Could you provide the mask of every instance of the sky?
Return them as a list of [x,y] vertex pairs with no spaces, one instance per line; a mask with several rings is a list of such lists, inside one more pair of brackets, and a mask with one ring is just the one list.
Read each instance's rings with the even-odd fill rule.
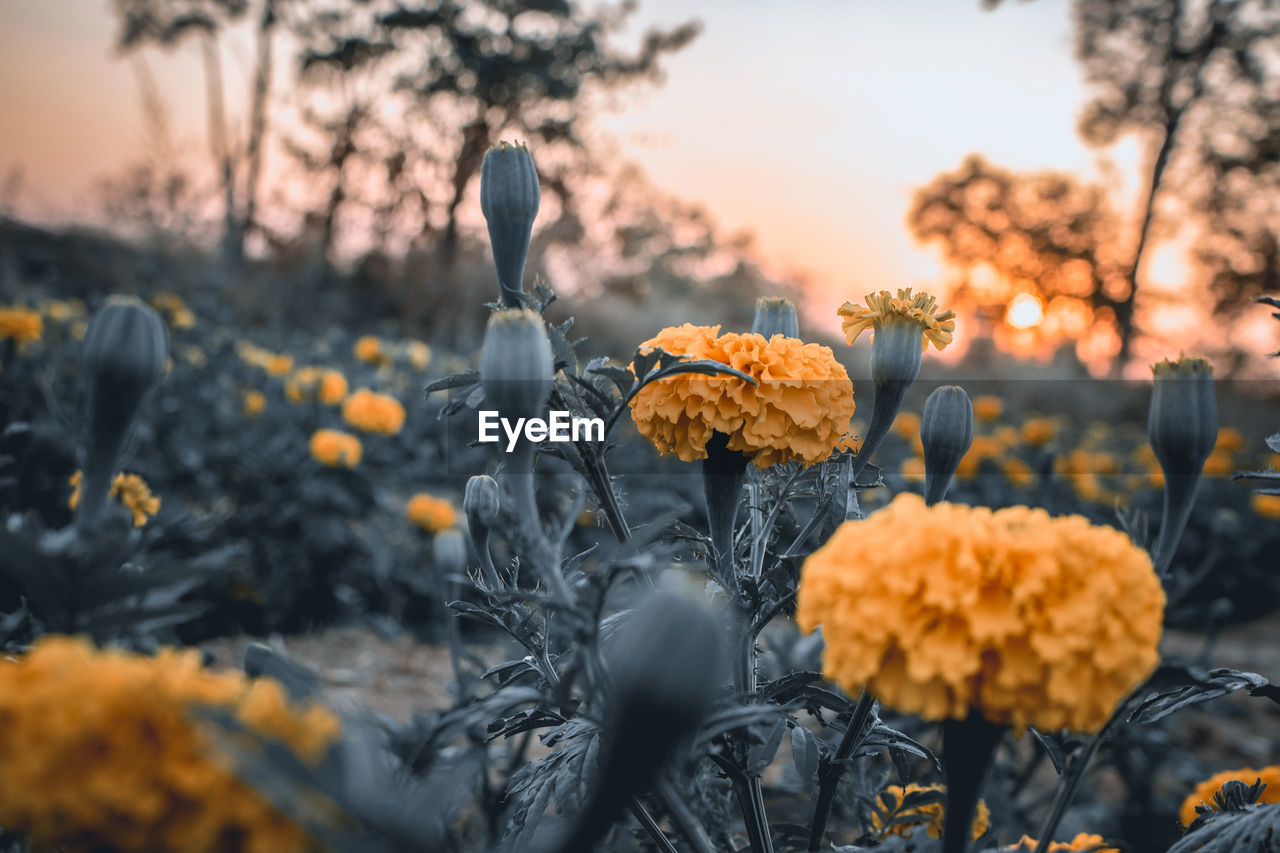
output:
[[[752,230],[767,270],[804,272],[816,287],[812,304],[827,318],[844,299],[859,301],[868,290],[935,283],[942,271],[934,250],[914,246],[904,224],[912,192],[940,172],[953,169],[972,151],[1010,169],[1061,169],[1096,178],[1101,157],[1115,163],[1115,173],[1135,179],[1141,158],[1134,141],[1105,152],[1088,149],[1075,135],[1075,118],[1086,97],[1082,75],[1073,58],[1069,0],[1009,1],[989,13],[975,0],[642,0],[623,43],[651,25],[673,26],[695,16],[705,24],[702,34],[686,49],[666,59],[666,83],[626,98],[627,109],[600,122],[664,190],[704,204],[725,232]],[[18,211],[43,221],[92,220],[100,207],[96,188],[102,177],[117,173],[143,140],[137,85],[131,65],[111,51],[116,27],[106,0],[5,0],[0,7],[0,88],[7,120],[0,136],[0,176],[22,169]],[[147,58],[188,152],[199,154],[204,144],[204,92],[196,48],[190,44],[169,55],[152,53]],[[224,58],[232,115],[248,85],[253,49],[246,38],[230,40]]]

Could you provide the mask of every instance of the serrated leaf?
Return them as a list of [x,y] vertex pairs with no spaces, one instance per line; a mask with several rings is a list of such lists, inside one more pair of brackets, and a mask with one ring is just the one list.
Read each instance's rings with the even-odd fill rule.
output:
[[480,371],[472,370],[442,378],[426,385],[424,389],[424,395],[429,395],[436,392],[474,384],[480,381]]
[[1153,723],[1185,707],[1218,698],[1246,688],[1251,695],[1266,697],[1280,705],[1280,687],[1271,684],[1269,680],[1259,674],[1220,668],[1205,672],[1197,667],[1184,667],[1164,665],[1150,681],[1173,687],[1150,695],[1140,703],[1128,717],[1129,722]]
[[810,731],[802,726],[796,725],[791,730],[790,740],[793,760],[797,772],[807,789],[816,784],[819,761],[819,751],[816,739]]
[[1266,445],[1275,453],[1280,453],[1280,431],[1265,438]]

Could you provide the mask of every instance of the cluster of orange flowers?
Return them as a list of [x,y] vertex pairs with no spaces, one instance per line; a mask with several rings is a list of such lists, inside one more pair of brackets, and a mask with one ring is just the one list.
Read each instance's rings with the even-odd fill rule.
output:
[[411,522],[432,533],[436,533],[453,528],[457,523],[457,512],[449,501],[424,493],[414,495],[406,504],[406,515]]
[[169,326],[183,329],[195,327],[195,316],[180,297],[175,294],[167,292],[155,294],[149,301],[154,308],[166,314]]
[[117,850],[123,853],[288,853],[319,850],[319,844],[230,771],[228,758],[218,755],[202,733],[195,714],[201,708],[225,709],[251,731],[285,744],[307,762],[317,762],[341,733],[338,718],[320,707],[291,708],[280,685],[270,680],[251,681],[237,673],[214,673],[202,668],[198,651],[165,650],[153,659],[119,651],[99,651],[83,640],[49,635],[19,659],[0,660],[0,814],[0,826],[23,834],[36,846],[74,851]]
[[[1080,833],[1071,842],[1051,842],[1043,853],[1121,853],[1117,847],[1104,846],[1104,840],[1100,835]],[[1038,850],[1038,841],[1027,836],[1023,836],[1018,843],[1009,848],[1002,848],[1001,853],[1033,853]]]
[[362,457],[362,445],[358,438],[342,431],[327,429],[321,429],[313,433],[310,442],[310,452],[313,458],[327,466],[353,468],[358,465]]
[[[942,838],[945,812],[943,803],[939,802],[903,809],[902,804],[909,794],[928,792],[944,792],[945,788],[939,785],[923,786],[912,783],[904,788],[900,786],[889,786],[877,799],[877,808],[872,814],[873,829],[882,836],[889,835],[908,837],[917,826],[925,826],[927,835],[932,838]],[[983,835],[990,826],[990,812],[985,802],[979,800],[971,829],[971,838],[975,840]],[[884,801],[887,794],[892,803],[886,808]]]
[[310,366],[297,369],[286,380],[284,386],[286,398],[292,403],[301,403],[316,400],[326,405],[337,405],[343,402],[349,391],[348,382],[342,373],[333,369]]
[[1280,764],[1256,770],[1251,768],[1244,768],[1219,772],[1197,785],[1193,793],[1186,798],[1180,809],[1179,815],[1183,826],[1190,826],[1197,816],[1195,808],[1199,805],[1212,805],[1214,798],[1214,794],[1227,782],[1236,780],[1250,786],[1259,779],[1266,785],[1259,798],[1260,803],[1280,803]]
[[803,564],[796,618],[806,632],[822,624],[826,643],[824,674],[851,693],[866,687],[888,705],[930,719],[965,719],[973,709],[995,724],[1093,732],[1106,721],[1117,703],[1157,664],[1165,596],[1147,555],[1118,530],[1092,525],[1080,516],[1053,518],[1043,511],[1016,506],[996,511],[942,503],[928,508],[917,494],[900,494],[888,507],[859,522],[847,522]]
[[38,312],[28,309],[12,307],[0,308],[0,340],[10,339],[19,344],[25,344],[39,340],[43,334],[43,318]]
[[361,388],[346,398],[342,406],[342,416],[346,423],[365,432],[389,435],[396,434],[402,429],[406,415],[405,411],[401,403],[393,397],[376,393],[366,388]]
[[666,329],[641,345],[642,352],[657,349],[694,359],[719,361],[752,377],[759,384],[753,385],[735,377],[683,374],[648,384],[629,404],[639,431],[663,453],[674,453],[685,462],[706,459],[708,442],[716,432],[728,437],[728,449],[749,456],[758,468],[795,460],[807,465],[827,459],[845,441],[854,410],[853,389],[846,371],[827,347],[777,335],[767,340],[759,334],[719,334],[720,327],[686,325]]
[[[148,485],[139,475],[123,473],[116,474],[108,493],[108,497],[117,499],[123,506],[131,512],[134,526],[141,527],[153,516],[159,512],[161,501],[159,497],[153,496]],[[73,511],[78,507],[82,492],[83,472],[78,470],[69,478],[69,483],[72,487],[72,492],[68,500],[68,507]]]
[[239,341],[236,346],[237,353],[242,360],[263,369],[271,376],[282,376],[286,374],[293,368],[294,359],[286,354],[279,354],[257,346],[247,341]]

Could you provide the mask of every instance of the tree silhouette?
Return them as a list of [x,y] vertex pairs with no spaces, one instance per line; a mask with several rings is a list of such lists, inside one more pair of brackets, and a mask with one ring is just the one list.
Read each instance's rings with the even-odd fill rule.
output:
[[[309,106],[308,123],[315,142],[293,146],[306,166],[327,173],[335,188],[345,186],[348,170],[379,169],[381,182],[396,192],[373,205],[386,218],[386,206],[419,223],[419,239],[437,239],[446,264],[456,252],[459,235],[458,212],[468,188],[476,181],[484,152],[505,133],[538,145],[542,185],[566,210],[572,203],[572,187],[553,150],[585,151],[584,124],[598,97],[643,80],[660,80],[662,57],[686,46],[700,31],[697,23],[647,33],[635,55],[624,54],[610,40],[636,7],[626,3],[587,13],[568,0],[451,0],[380,10],[360,0],[348,0],[344,6],[292,17],[291,26],[303,47],[299,55],[300,79],[318,92],[328,108]],[[330,222],[350,196],[345,189],[336,189],[321,217]],[[404,98],[394,119],[387,117],[386,83]]]
[[1133,302],[1125,257],[1117,242],[1118,220],[1102,187],[1081,184],[1070,176],[1052,171],[1020,175],[993,165],[973,154],[954,172],[942,174],[916,193],[907,221],[915,239],[940,246],[945,260],[965,274],[954,296],[958,304],[968,304],[987,312],[1004,307],[1016,293],[1032,293],[1044,302],[1048,339],[1079,338],[1082,327],[1101,322],[1113,330],[1118,340],[1117,363],[1126,359],[1134,329]]

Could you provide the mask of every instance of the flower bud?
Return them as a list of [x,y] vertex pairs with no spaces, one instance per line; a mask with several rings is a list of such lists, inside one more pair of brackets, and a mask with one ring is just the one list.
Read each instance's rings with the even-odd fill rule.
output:
[[943,386],[934,390],[926,400],[921,420],[920,435],[924,453],[925,471],[925,502],[931,505],[943,499],[959,464],[972,443],[974,424],[973,407],[967,394],[960,386]]
[[89,324],[82,345],[82,372],[86,382],[89,434],[83,495],[80,504],[80,524],[87,524],[93,520],[106,497],[117,460],[134,419],[146,396],[164,375],[168,353],[167,331],[159,315],[145,303],[131,298],[115,298],[97,312]]
[[433,540],[433,557],[436,567],[443,572],[455,574],[461,574],[465,572],[467,563],[467,552],[466,543],[460,530],[454,528],[437,533]]
[[1202,469],[1217,441],[1218,419],[1211,367],[1205,359],[1180,357],[1176,362],[1164,361],[1153,366],[1153,389],[1148,421],[1148,438],[1163,471],[1165,479],[1161,527],[1153,552],[1153,566],[1163,576],[1168,570],[1190,514]]
[[721,631],[707,610],[687,599],[668,593],[654,593],[630,614],[607,641],[607,658],[615,689],[605,727],[606,748],[592,799],[582,811],[571,837],[558,848],[564,853],[594,849],[594,844],[620,815],[629,798],[649,788],[653,779],[684,739],[694,732],[713,704],[723,671]]
[[761,298],[756,301],[755,313],[751,331],[768,339],[777,334],[792,338],[799,338],[798,318],[796,308],[790,300],[783,298]]
[[500,486],[494,478],[488,475],[475,475],[467,481],[464,492],[463,508],[468,520],[468,526],[473,530],[490,528],[496,521],[500,512],[501,494]]
[[523,305],[520,295],[523,291],[523,271],[529,249],[532,227],[540,206],[540,190],[537,172],[528,147],[501,142],[484,154],[481,172],[481,208],[487,222],[502,301],[507,307],[517,308]]
[[1152,367],[1154,377],[1148,423],[1148,438],[1165,474],[1199,474],[1216,443],[1218,434],[1218,420],[1211,365],[1203,358],[1183,358],[1176,361],[1163,361]]
[[487,403],[508,419],[537,417],[542,414],[554,381],[554,360],[542,317],[527,309],[512,309],[492,314],[486,329],[481,362],[481,381]]

